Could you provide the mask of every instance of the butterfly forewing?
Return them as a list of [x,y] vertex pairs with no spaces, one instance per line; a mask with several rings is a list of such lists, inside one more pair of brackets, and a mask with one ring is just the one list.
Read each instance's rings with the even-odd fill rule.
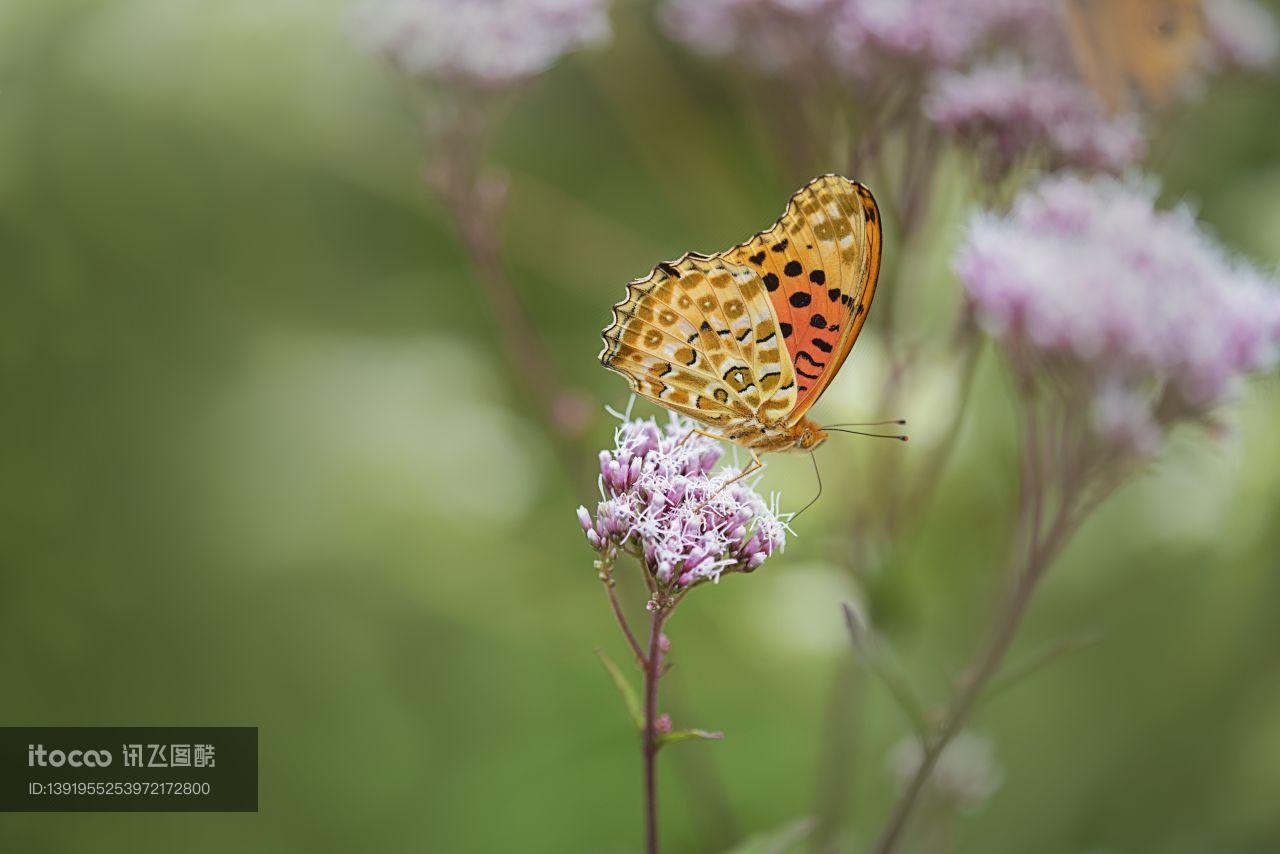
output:
[[827,387],[845,360],[865,322],[876,285],[881,252],[881,229],[877,205],[868,188],[842,177],[829,175],[817,178],[793,197],[784,216],[771,228],[724,255],[730,260],[758,270],[773,304],[796,377],[798,398],[788,420],[796,423]]

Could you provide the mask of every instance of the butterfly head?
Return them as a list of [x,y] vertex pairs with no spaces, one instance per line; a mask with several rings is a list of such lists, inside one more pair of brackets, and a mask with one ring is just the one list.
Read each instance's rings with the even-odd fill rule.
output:
[[828,433],[811,420],[805,419],[797,427],[795,436],[794,451],[810,452],[828,439]]

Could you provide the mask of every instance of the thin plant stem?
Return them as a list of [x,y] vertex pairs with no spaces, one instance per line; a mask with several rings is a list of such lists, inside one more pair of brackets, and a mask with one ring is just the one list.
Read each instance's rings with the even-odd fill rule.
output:
[[[1111,466],[1103,459],[1090,466],[1081,448],[1071,448],[1064,431],[1042,424],[1034,397],[1024,395],[1026,421],[1019,515],[1011,551],[1010,586],[987,637],[936,731],[925,741],[922,762],[904,789],[871,853],[890,854],[897,849],[909,820],[919,803],[925,786],[945,748],[962,729],[1002,665],[1043,576],[1088,515],[1127,478],[1128,470],[1122,465]],[[1044,447],[1046,435],[1067,447],[1062,448],[1064,471],[1047,471],[1044,459],[1053,455]],[[1058,494],[1046,525],[1042,526],[1051,492]]]
[[890,854],[896,849],[909,820],[919,801],[924,788],[944,750],[965,725],[972,709],[1005,658],[1040,580],[1062,543],[1072,513],[1062,506],[1046,538],[1034,548],[1021,572],[1017,573],[1015,585],[995,624],[990,638],[934,735],[927,741],[921,763],[897,802],[889,820],[872,850],[873,854]]
[[556,443],[563,463],[574,476],[583,474],[579,459],[569,446],[585,425],[578,416],[583,409],[581,395],[561,383],[549,352],[503,262],[501,233],[506,191],[501,182],[485,178],[481,143],[487,136],[493,121],[493,104],[482,103],[471,105],[459,103],[451,107],[456,123],[429,133],[440,148],[438,166],[430,172],[428,183],[437,192],[466,253],[476,281],[496,325],[504,361],[534,409],[546,432]]
[[660,847],[658,831],[658,787],[656,762],[659,746],[657,727],[658,690],[662,669],[662,652],[661,647],[662,629],[671,607],[655,601],[651,618],[648,654],[644,669],[644,730],[642,742],[646,837],[646,851],[650,854],[657,854]]
[[616,583],[612,573],[613,565],[612,558],[602,558],[600,564],[600,577],[610,603],[613,614],[620,628],[624,634],[639,666],[643,669],[646,665],[645,654],[623,610],[617,594]]

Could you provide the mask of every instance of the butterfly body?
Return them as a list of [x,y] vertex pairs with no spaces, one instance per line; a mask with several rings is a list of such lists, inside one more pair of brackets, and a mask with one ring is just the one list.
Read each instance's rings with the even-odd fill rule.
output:
[[784,215],[770,228],[727,251],[711,255],[693,253],[657,265],[648,276],[628,283],[627,297],[613,308],[613,321],[603,332],[605,346],[599,357],[604,366],[626,377],[635,392],[700,423],[706,433],[759,453],[810,452],[828,437],[806,414],[840,369],[865,321],[877,281],[881,246],[880,217],[872,194],[861,185],[833,174],[814,179],[792,198]]

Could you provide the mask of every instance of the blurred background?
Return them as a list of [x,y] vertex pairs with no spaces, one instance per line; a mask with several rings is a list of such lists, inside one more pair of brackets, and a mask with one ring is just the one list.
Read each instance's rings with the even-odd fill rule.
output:
[[[504,114],[489,156],[510,179],[503,237],[508,270],[561,375],[591,407],[585,436],[568,452],[583,468],[570,474],[504,362],[497,331],[448,217],[422,184],[425,161],[415,88],[351,45],[346,4],[334,0],[6,0],[0,7],[0,372],[4,379],[0,655],[0,722],[11,725],[251,725],[260,727],[260,811],[256,814],[3,814],[0,844],[6,851],[633,851],[640,837],[639,759],[634,731],[593,650],[626,659],[573,510],[593,497],[590,469],[613,429],[603,406],[626,407],[626,384],[596,363],[600,332],[626,281],[689,249],[716,251],[771,223],[795,187],[751,109],[752,89],[670,43],[645,3],[614,4],[610,45],[570,57],[529,86]],[[1184,431],[1162,463],[1101,509],[1050,576],[1018,649],[1086,633],[1097,641],[984,706],[973,728],[989,741],[1003,786],[955,825],[955,851],[1087,854],[1280,851],[1280,780],[1280,388],[1273,377],[1255,383],[1230,414],[1238,429],[1221,439]],[[911,417],[923,445],[835,439],[819,452],[828,491],[765,570],[699,591],[669,626],[676,662],[665,702],[679,724],[725,731],[724,742],[681,745],[663,754],[665,834],[671,851],[714,851],[816,814],[831,794],[821,760],[836,748],[824,724],[833,677],[851,666],[839,602],[868,599],[906,667],[935,701],[969,656],[990,606],[1014,495],[1013,414],[999,362],[984,358],[969,418],[929,516],[889,567],[862,578],[850,573],[841,522],[850,500],[881,488],[863,474],[879,455],[916,452],[938,438],[929,416],[951,392],[944,377],[907,390],[902,413],[866,411],[884,362],[875,315],[823,406],[822,418]],[[1280,262],[1279,90],[1274,79],[1225,81],[1162,124],[1151,159],[1169,198],[1191,200],[1218,239],[1270,268]],[[883,692],[864,680],[847,752],[851,785],[837,794],[847,821],[868,833],[880,823],[894,793],[888,758],[907,728]],[[771,462],[762,484],[794,511],[815,493],[805,459]],[[961,197],[941,214],[928,295],[954,300],[945,254],[967,202]]]

